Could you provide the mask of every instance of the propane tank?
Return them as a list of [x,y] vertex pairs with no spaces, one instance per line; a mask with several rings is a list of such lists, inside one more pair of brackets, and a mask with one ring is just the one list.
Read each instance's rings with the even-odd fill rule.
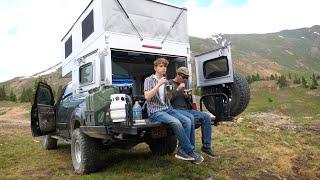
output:
[[112,120],[112,122],[122,122],[126,121],[127,114],[126,111],[126,95],[124,94],[113,94],[109,97],[111,97],[110,112],[110,116]]

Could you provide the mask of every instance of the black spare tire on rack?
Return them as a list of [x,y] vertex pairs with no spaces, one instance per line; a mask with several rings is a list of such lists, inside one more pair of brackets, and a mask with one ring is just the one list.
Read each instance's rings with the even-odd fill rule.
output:
[[[225,86],[219,85],[216,86],[221,86],[222,90],[222,92],[226,94],[228,96],[230,104],[230,116],[233,117],[237,116],[245,110],[249,103],[250,97],[250,90],[249,85],[247,81],[244,76],[237,72],[234,72],[234,81],[233,83],[225,84]],[[208,111],[215,115],[216,113],[215,108],[214,97],[212,97],[214,96],[204,97],[203,102]],[[215,89],[214,86],[206,86],[208,87],[203,87],[201,90],[201,95],[203,96],[208,94],[217,93],[214,89]],[[224,108],[227,108],[227,103],[224,103]]]

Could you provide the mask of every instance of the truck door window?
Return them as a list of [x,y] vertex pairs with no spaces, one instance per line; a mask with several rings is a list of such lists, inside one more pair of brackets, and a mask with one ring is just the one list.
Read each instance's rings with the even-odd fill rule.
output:
[[79,79],[80,79],[79,81],[81,85],[87,84],[92,82],[93,80],[93,68],[92,63],[88,63],[86,64],[81,66],[79,70],[79,77],[80,75]]
[[64,92],[62,99],[64,99],[70,96],[71,94],[72,96],[72,84],[68,84]]
[[206,61],[203,65],[203,68],[204,76],[207,79],[209,79],[224,76],[228,75],[229,70],[227,57],[225,56],[221,57],[219,57],[219,58]]
[[40,104],[50,105],[52,101],[52,97],[50,91],[48,89],[44,88],[40,88],[38,93],[37,96],[37,103]]

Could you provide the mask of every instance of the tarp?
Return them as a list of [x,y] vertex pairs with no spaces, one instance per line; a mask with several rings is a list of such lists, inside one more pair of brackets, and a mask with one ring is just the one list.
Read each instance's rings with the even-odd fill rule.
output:
[[[187,20],[187,13],[186,9],[176,7],[149,0],[119,0],[122,6],[143,38],[153,38],[163,40],[182,10],[182,13],[177,22],[166,39],[172,41],[188,43]],[[102,10],[104,27],[106,31],[128,34],[138,36],[136,32],[132,26],[130,22],[116,0],[102,0]]]

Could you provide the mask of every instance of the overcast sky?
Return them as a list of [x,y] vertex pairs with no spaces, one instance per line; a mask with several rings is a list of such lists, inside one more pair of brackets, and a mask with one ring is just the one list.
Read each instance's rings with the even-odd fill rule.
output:
[[[60,62],[61,52],[60,40],[89,2],[91,0],[0,0],[0,82],[10,79],[17,76],[28,76],[46,69]],[[189,34],[193,36],[204,37],[208,37],[213,34],[222,33],[230,33],[234,34],[245,33],[260,33],[275,32],[286,29],[290,29],[320,25],[320,13],[319,15],[320,0],[161,0],[172,4],[186,7],[188,10],[188,26]]]

